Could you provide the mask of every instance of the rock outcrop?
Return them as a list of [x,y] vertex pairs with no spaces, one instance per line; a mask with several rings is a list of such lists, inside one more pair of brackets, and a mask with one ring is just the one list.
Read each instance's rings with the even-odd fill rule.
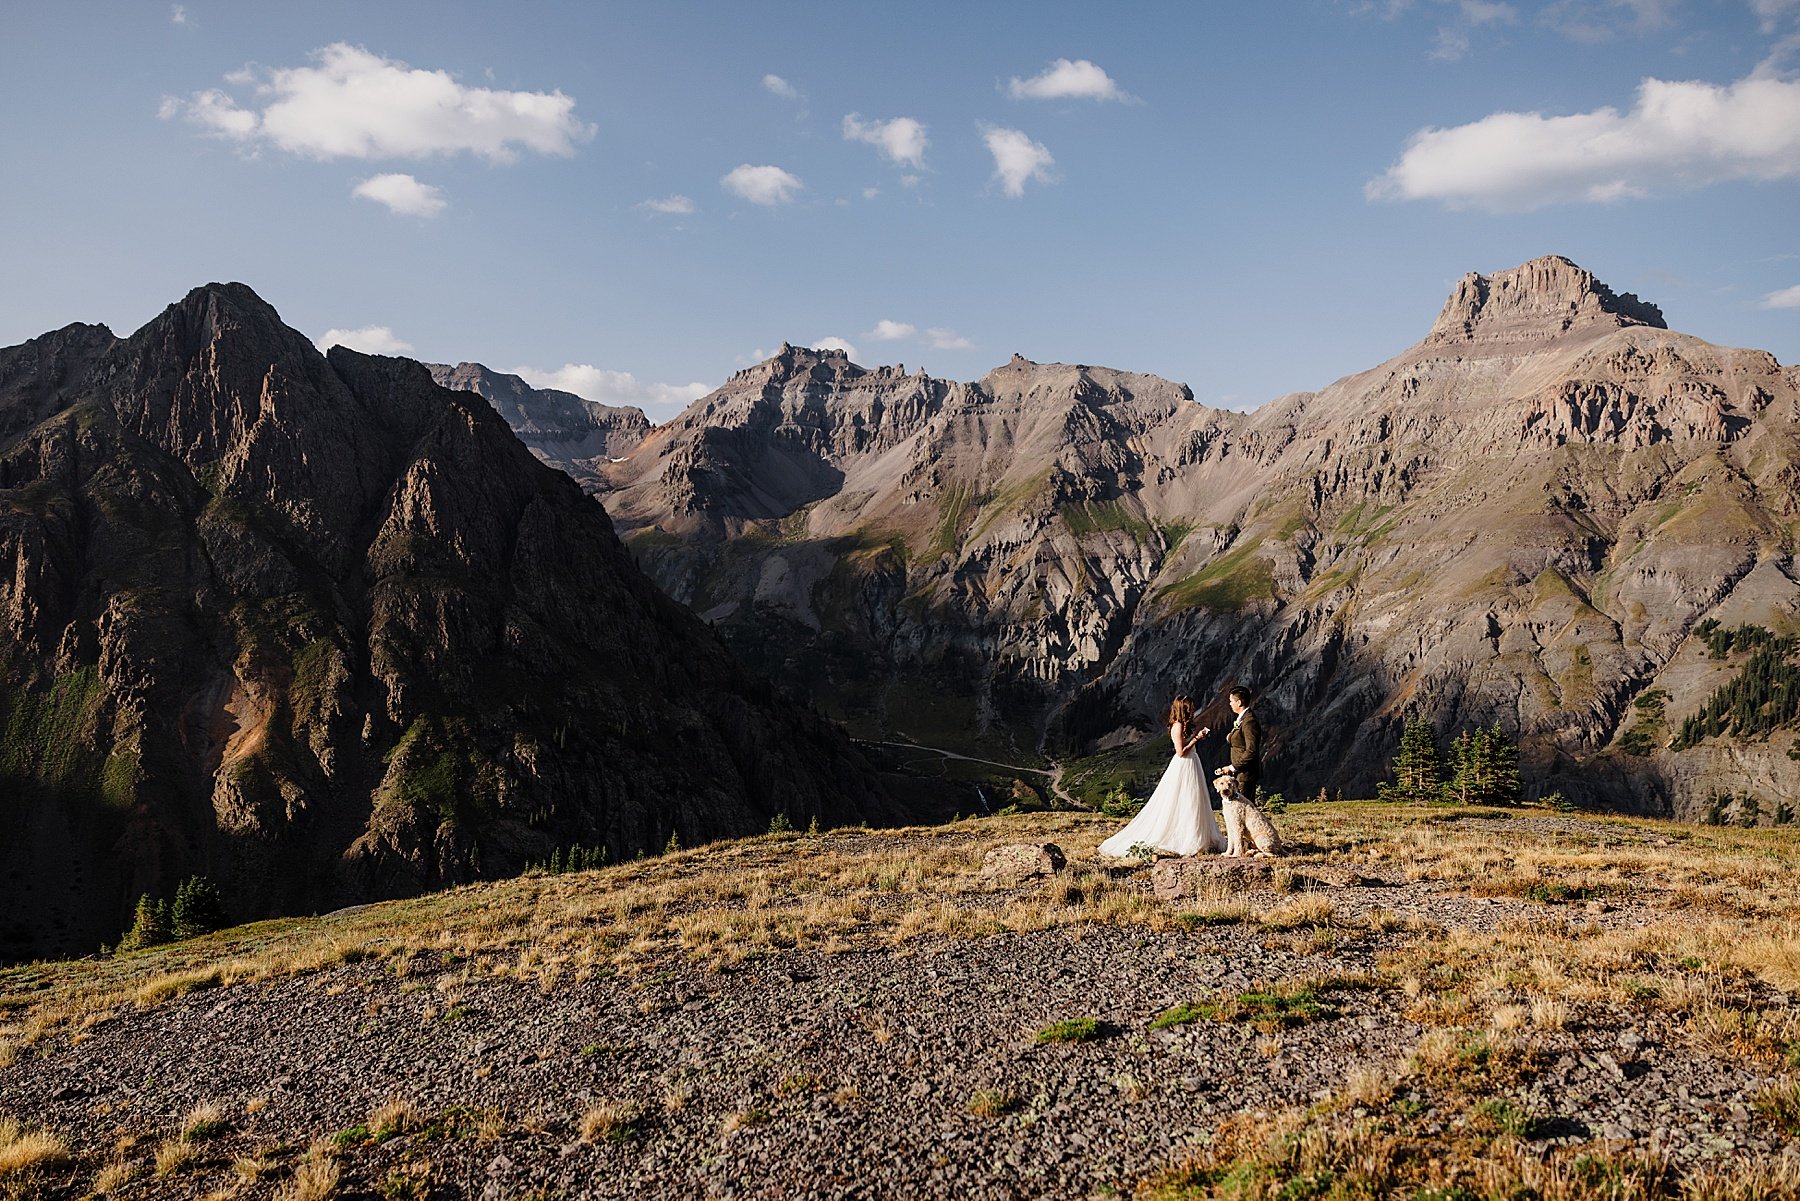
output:
[[[1129,744],[1179,689],[1211,699],[1235,681],[1260,688],[1275,737],[1276,787],[1304,794],[1372,788],[1407,716],[1428,714],[1446,731],[1498,721],[1523,741],[1531,787],[1638,810],[1691,815],[1712,788],[1795,789],[1791,729],[1763,741],[1717,740],[1676,752],[1669,733],[1735,670],[1708,657],[1688,634],[1706,616],[1787,628],[1800,621],[1794,550],[1800,507],[1800,374],[1763,352],[1725,348],[1667,329],[1659,310],[1554,256],[1460,283],[1423,341],[1373,370],[1239,414],[1196,405],[1186,387],[1130,372],[1014,359],[973,384],[938,380],[790,347],[700,400],[605,472],[603,499],[653,576],[787,684],[860,727],[1028,750],[1043,741],[1072,755]],[[1649,738],[1622,743],[1656,693],[1667,695]]]
[[191,872],[220,882],[233,918],[313,910],[507,873],[573,845],[619,857],[765,829],[778,813],[797,825],[895,818],[901,810],[878,773],[829,722],[780,699],[689,612],[660,593],[635,567],[603,510],[563,475],[537,462],[484,399],[439,387],[419,364],[336,348],[325,358],[246,286],[201,287],[127,339],[96,326],[72,326],[0,353],[0,880],[0,957],[83,951],[115,936],[139,893],[168,895]]
[[456,365],[424,364],[435,382],[448,389],[477,393],[489,401],[523,442],[544,461],[562,468],[587,487],[604,464],[629,452],[643,440],[652,426],[643,411],[635,407],[604,405],[561,390],[534,388],[519,376],[495,372],[478,363],[463,362]]

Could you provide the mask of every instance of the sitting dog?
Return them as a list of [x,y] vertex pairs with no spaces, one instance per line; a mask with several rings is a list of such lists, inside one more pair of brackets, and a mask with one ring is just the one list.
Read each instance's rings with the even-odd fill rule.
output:
[[1228,767],[1220,770],[1214,777],[1214,785],[1223,802],[1223,814],[1227,837],[1226,856],[1241,856],[1245,854],[1243,842],[1247,830],[1254,845],[1256,855],[1277,856],[1281,850],[1280,838],[1268,818],[1239,788],[1233,771]]

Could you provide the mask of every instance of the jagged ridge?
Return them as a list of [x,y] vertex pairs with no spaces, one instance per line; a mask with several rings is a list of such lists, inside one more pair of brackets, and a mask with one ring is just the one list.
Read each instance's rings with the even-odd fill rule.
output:
[[[1212,696],[1237,679],[1266,688],[1276,724],[1308,735],[1281,748],[1288,789],[1369,788],[1405,715],[1424,711],[1447,727],[1500,720],[1522,734],[1537,785],[1652,811],[1685,812],[1720,781],[1771,789],[1793,774],[1782,742],[1637,757],[1615,753],[1635,696],[1663,687],[1677,716],[1711,686],[1683,641],[1694,620],[1727,608],[1776,624],[1795,616],[1796,374],[1762,352],[1721,348],[1667,329],[1656,306],[1615,292],[1566,259],[1551,257],[1462,282],[1423,341],[1377,368],[1245,414],[1206,409],[1178,384],[1103,369],[1013,360],[973,385],[886,372],[791,347],[702,399],[607,473],[605,500],[658,580],[790,678],[868,730],[930,719],[930,733],[1033,747],[1044,730],[1075,752],[1130,740],[1177,688]],[[933,717],[911,698],[930,694]]]
[[127,339],[78,325],[0,354],[0,625],[0,776],[4,782],[0,955],[88,949],[115,934],[139,891],[168,893],[190,871],[221,881],[235,917],[301,911],[513,871],[563,845],[605,846],[613,857],[767,827],[772,814],[846,822],[898,814],[877,773],[825,722],[771,696],[693,615],[664,597],[635,568],[603,511],[562,475],[536,462],[484,400],[438,387],[421,365],[334,348],[327,360],[242,284],[201,287]]

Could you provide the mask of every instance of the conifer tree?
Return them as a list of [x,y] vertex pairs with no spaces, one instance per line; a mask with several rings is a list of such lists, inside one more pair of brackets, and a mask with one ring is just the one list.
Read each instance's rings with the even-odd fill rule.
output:
[[225,924],[222,899],[216,886],[208,878],[193,875],[178,888],[171,913],[173,937],[182,939],[189,938],[221,929]]
[[142,894],[137,905],[132,926],[120,941],[118,949],[122,951],[143,948],[168,942],[174,936],[167,903],[160,899],[153,899],[147,894]]
[[1475,741],[1465,729],[1450,745],[1446,758],[1446,778],[1442,786],[1442,798],[1447,802],[1466,804],[1471,802],[1473,793],[1478,790],[1477,758]]
[[1392,768],[1394,780],[1378,785],[1379,799],[1406,802],[1429,801],[1440,796],[1441,782],[1440,757],[1434,727],[1423,717],[1406,722]]
[[1512,805],[1519,803],[1522,791],[1522,780],[1519,764],[1519,749],[1497,722],[1487,734],[1488,776],[1486,782],[1485,802]]

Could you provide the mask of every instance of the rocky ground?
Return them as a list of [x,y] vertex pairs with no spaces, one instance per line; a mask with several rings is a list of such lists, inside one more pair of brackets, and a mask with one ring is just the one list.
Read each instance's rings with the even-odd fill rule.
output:
[[[1030,816],[931,830],[762,839],[614,869],[486,888],[537,888],[537,906],[513,935],[495,916],[513,894],[471,891],[420,925],[392,926],[405,901],[333,918],[326,966],[164,986],[133,978],[136,1002],[119,1005],[72,969],[9,973],[0,1116],[61,1146],[35,1163],[0,1152],[0,1182],[21,1197],[1088,1197],[1129,1193],[1321,1196],[1363,1174],[1371,1196],[1459,1186],[1471,1197],[1555,1169],[1565,1195],[1599,1195],[1634,1172],[1668,1193],[1760,1166],[1773,1190],[1796,1154],[1790,1002],[1779,957],[1734,962],[1726,948],[1780,924],[1771,911],[1729,915],[1730,887],[1755,893],[1762,861],[1792,849],[1774,832],[1707,832],[1705,847],[1676,827],[1554,816],[1408,815],[1382,835],[1363,808],[1361,826],[1317,811],[1286,820],[1298,855],[1242,868],[1171,862],[1106,870],[1090,858],[1110,825],[1087,817]],[[1051,840],[1069,854],[1060,872],[1030,877],[990,851]],[[753,922],[720,941],[705,933],[715,908]],[[820,906],[861,905],[827,934]],[[304,923],[263,948],[312,937]],[[1533,856],[1565,859],[1551,875]]]

